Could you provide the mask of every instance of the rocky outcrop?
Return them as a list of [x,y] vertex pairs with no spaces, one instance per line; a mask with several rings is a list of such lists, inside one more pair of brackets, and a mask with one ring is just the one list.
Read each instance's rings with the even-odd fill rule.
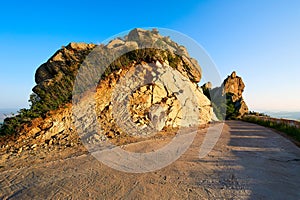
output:
[[[110,75],[100,83],[96,93],[96,112],[98,121],[103,132],[109,137],[124,136],[127,132],[131,135],[140,135],[145,136],[161,130],[166,127],[183,127],[196,126],[207,123],[211,120],[213,113],[211,103],[207,97],[202,93],[202,89],[196,84],[190,81],[180,73],[172,68],[167,63],[162,63],[158,62],[151,64],[143,62],[140,64],[132,66],[126,69],[120,70],[116,73]],[[147,82],[145,76],[149,76],[149,72],[154,76],[150,78],[151,82]],[[81,132],[89,132],[89,126],[86,126]],[[78,120],[86,121],[84,116]],[[77,107],[81,108],[86,105],[81,104]],[[84,110],[93,110],[86,107]],[[190,110],[184,109],[186,106]],[[130,88],[136,88],[133,90]]]
[[234,105],[234,107],[237,112],[237,118],[241,118],[244,115],[249,112],[248,107],[245,102],[242,95],[243,91],[244,91],[245,85],[241,77],[237,76],[235,70],[231,75],[226,78],[223,83],[224,87],[223,90],[223,94],[227,94],[230,98],[231,103],[235,104]]
[[43,83],[43,81],[54,79],[59,80],[58,76],[75,76],[78,68],[81,63],[86,56],[96,45],[92,44],[78,43],[70,43],[70,44],[57,51],[48,61],[40,66],[37,70],[35,76],[35,80],[37,84],[36,88],[40,86],[38,85]]
[[[152,31],[136,28],[129,32],[129,34],[123,38],[118,38],[110,41],[106,47],[115,51],[120,51],[126,49],[133,49],[140,48],[138,49],[148,48],[146,49],[153,48],[144,53],[143,51],[144,55],[138,55],[143,58],[141,60],[148,62],[164,61],[172,67],[178,70],[183,75],[189,78],[193,82],[199,82],[201,79],[201,69],[196,60],[190,57],[185,47],[180,45],[173,41],[168,37],[163,36],[159,35],[157,30],[153,29]],[[134,59],[138,60],[141,58],[136,58]]]
[[243,83],[242,78],[237,76],[235,70],[231,75],[226,78],[223,83],[224,87],[223,90],[223,94],[231,94],[232,102],[235,102],[242,99],[242,94],[244,90],[245,86],[244,81]]
[[235,70],[231,75],[226,78],[221,86],[213,89],[211,83],[207,83],[202,86],[204,93],[207,96],[211,99],[214,106],[214,110],[219,117],[223,119],[234,119],[236,118],[241,119],[244,115],[248,113],[248,107],[245,102],[242,95],[244,91],[245,85],[241,77],[237,76]]
[[[103,55],[103,58],[111,60],[111,64],[109,68],[108,67],[101,78],[104,78],[111,73],[115,72],[128,66],[134,62],[139,63],[143,61],[150,63],[158,61],[165,62],[193,82],[198,83],[201,79],[201,69],[196,60],[190,57],[186,49],[169,38],[159,35],[157,30],[153,30],[133,29],[128,35],[123,38],[117,38],[111,41],[106,45],[100,45],[80,43],[71,43],[57,51],[49,60],[38,68],[35,75],[35,80],[37,84],[33,89],[33,91],[37,96],[39,103],[36,110],[43,110],[42,114],[50,110],[56,109],[61,105],[69,102],[72,98],[72,92],[74,85],[74,81],[79,68],[83,62],[93,49],[95,53]],[[114,55],[123,55],[119,58],[115,58]]]
[[[127,137],[129,131],[132,136],[142,133],[148,133],[152,130],[159,131],[169,128],[196,126],[207,123],[211,120],[213,113],[211,103],[196,83],[201,80],[201,69],[196,60],[192,59],[185,48],[166,37],[160,36],[156,30],[151,31],[139,29],[134,29],[125,37],[112,40],[106,45],[99,45],[80,43],[71,43],[59,50],[46,62],[37,69],[35,79],[37,84],[33,89],[35,95],[32,99],[32,108],[28,112],[44,111],[42,115],[19,127],[18,132],[23,140],[39,143],[33,147],[29,146],[32,142],[24,143],[24,148],[34,148],[61,143],[66,146],[71,146],[78,143],[76,139],[78,128],[88,134],[89,128],[95,123],[100,125],[101,134],[85,135],[85,141],[90,142],[116,138]],[[121,52],[126,52],[120,57],[116,57],[99,79],[98,86],[92,95],[96,105],[93,108],[88,100],[89,94],[84,94],[79,101],[80,107],[70,104],[75,78],[82,63],[94,51],[100,52],[103,57],[109,54],[116,55]],[[85,112],[79,114],[73,117],[74,109],[83,107]],[[82,122],[79,128],[74,122],[74,118]],[[96,113],[95,117],[91,116]],[[7,120],[9,122],[14,120]]]
[[33,88],[33,92],[39,97],[39,99],[44,106],[50,107],[44,111],[46,111],[57,108],[60,104],[67,103],[71,98],[71,94],[73,87],[73,83],[79,67],[82,63],[85,58],[91,51],[96,45],[92,44],[78,43],[71,43],[65,47],[63,47],[59,50],[45,63],[40,66],[37,70],[35,76],[35,81],[37,85]]

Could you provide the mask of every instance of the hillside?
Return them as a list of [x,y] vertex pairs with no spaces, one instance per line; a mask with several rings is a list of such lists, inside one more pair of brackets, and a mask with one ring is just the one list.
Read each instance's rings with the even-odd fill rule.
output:
[[[26,150],[33,151],[40,149],[53,149],[57,146],[65,148],[80,144],[78,133],[83,143],[96,143],[103,140],[114,140],[119,142],[124,140],[135,141],[140,137],[148,136],[176,128],[203,125],[212,120],[213,113],[211,103],[197,84],[201,79],[201,69],[196,60],[190,57],[186,49],[169,38],[161,35],[155,30],[150,31],[135,29],[123,38],[117,38],[104,45],[99,45],[80,43],[71,43],[59,50],[45,63],[38,68],[35,75],[36,85],[33,89],[34,93],[30,96],[31,108],[20,110],[17,116],[6,119],[0,133],[5,136],[0,139],[4,151],[15,153]],[[97,123],[101,126],[100,130],[86,130]],[[95,131],[93,135],[85,136],[79,133],[89,133]],[[108,61],[105,68],[103,60]],[[79,71],[86,69],[83,74]],[[127,99],[124,106],[124,98]]]
[[[221,110],[218,114],[220,120],[226,113],[226,100],[230,93],[230,103],[227,107],[234,103],[231,113],[240,113],[239,116],[244,115],[241,111],[242,93],[245,86],[241,86],[241,78],[231,75],[232,79],[228,78],[224,81],[225,89],[216,89],[211,102],[207,93],[215,90],[203,90],[198,84],[202,76],[201,68],[195,59],[190,57],[186,48],[173,41],[168,37],[160,35],[157,30],[133,29],[129,34],[122,38],[113,39],[107,44],[98,45],[81,43],[71,43],[55,52],[53,56],[38,68],[35,75],[36,84],[30,97],[31,109],[21,109],[16,116],[5,119],[4,124],[0,129],[0,136],[1,152],[7,156],[23,154],[25,151],[34,154],[39,151],[54,151],[58,149],[72,148],[83,144],[89,150],[100,147],[106,140],[118,145],[144,140],[150,138],[178,134],[184,128],[204,126],[210,122],[218,120],[215,116],[214,111]],[[235,90],[230,92],[225,88],[231,88],[230,83]]]

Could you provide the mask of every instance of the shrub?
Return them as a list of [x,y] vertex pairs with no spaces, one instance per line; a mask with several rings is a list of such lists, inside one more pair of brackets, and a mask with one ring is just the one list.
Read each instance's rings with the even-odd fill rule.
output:
[[214,112],[219,120],[230,119],[237,119],[238,113],[238,109],[235,104],[235,103],[232,102],[232,94],[226,94],[226,96],[224,96],[220,93],[218,93],[218,90],[213,90],[203,87],[202,86],[203,92],[204,96],[205,95],[211,100]]
[[295,126],[293,126],[283,122],[284,121],[277,122],[271,121],[269,117],[260,117],[251,115],[247,115],[242,118],[243,121],[249,122],[261,125],[267,127],[272,128],[285,133],[292,138],[297,141],[300,142],[300,129]]

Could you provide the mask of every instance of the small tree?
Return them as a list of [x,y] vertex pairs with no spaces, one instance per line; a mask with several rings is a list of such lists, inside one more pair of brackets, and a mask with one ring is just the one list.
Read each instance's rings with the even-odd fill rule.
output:
[[40,98],[36,93],[32,93],[30,96],[29,100],[28,100],[30,104],[31,108],[32,107],[38,103],[41,99]]

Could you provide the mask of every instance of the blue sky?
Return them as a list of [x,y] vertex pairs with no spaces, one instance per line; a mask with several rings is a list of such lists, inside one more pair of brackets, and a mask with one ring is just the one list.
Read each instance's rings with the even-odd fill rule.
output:
[[1,89],[0,108],[18,108],[27,107],[29,95],[34,84],[34,74],[37,67],[48,59],[56,50],[72,41],[98,43],[118,33],[137,27],[159,27],[173,29],[191,37],[204,47],[214,61],[223,79],[234,70],[242,77],[246,85],[245,92],[245,98],[251,110],[300,111],[300,77],[300,1],[256,0],[185,1],[114,1],[110,2],[94,1],[49,1],[45,2],[35,1],[1,1],[0,6],[0,81]]

